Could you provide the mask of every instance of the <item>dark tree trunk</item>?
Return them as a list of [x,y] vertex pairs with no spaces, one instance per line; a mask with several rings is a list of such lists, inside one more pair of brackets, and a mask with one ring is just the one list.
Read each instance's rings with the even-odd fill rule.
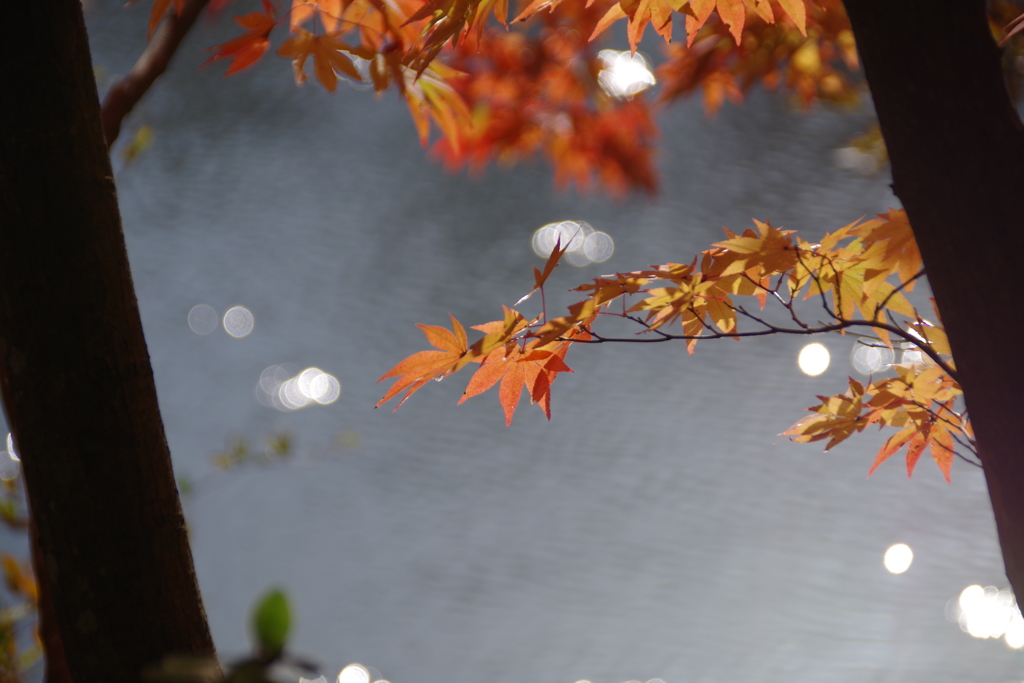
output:
[[68,669],[76,682],[138,681],[142,667],[170,653],[214,653],[196,582],[128,265],[80,3],[76,0],[33,0],[5,5],[0,46],[0,78],[4,103],[0,110],[0,382],[7,417],[21,458],[41,561],[35,570],[53,609]]
[[1003,80],[999,50],[989,30],[983,0],[845,0],[892,165],[894,190],[907,210],[954,354],[958,374],[977,437],[1008,577],[1017,596],[1024,596],[1024,446],[1021,398],[1024,387],[1024,359],[1018,349],[1024,337],[1021,277],[1024,248],[1024,131]]

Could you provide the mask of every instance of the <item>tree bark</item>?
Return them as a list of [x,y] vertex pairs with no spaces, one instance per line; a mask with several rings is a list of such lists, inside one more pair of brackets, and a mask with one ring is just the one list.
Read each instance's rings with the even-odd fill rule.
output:
[[5,6],[3,39],[0,43],[0,81],[4,89],[4,106],[0,108],[0,389],[23,469],[41,562],[35,571],[52,604],[68,669],[76,682],[139,681],[141,669],[170,653],[213,655],[213,646],[200,599],[129,270],[81,8],[79,0],[34,0]]
[[1008,577],[1017,596],[1024,596],[1024,450],[1022,446],[1020,396],[1024,386],[1024,360],[1017,348],[1024,336],[1024,316],[1020,316],[1022,258],[1024,248],[1024,131],[1003,79],[999,50],[987,24],[984,0],[844,0],[892,164],[893,188],[907,211],[950,343],[978,442]]

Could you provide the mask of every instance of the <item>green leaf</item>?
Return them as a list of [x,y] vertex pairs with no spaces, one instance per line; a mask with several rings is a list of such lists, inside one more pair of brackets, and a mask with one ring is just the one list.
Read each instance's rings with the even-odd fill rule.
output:
[[258,602],[253,614],[252,623],[254,633],[261,651],[264,656],[272,658],[279,656],[285,645],[290,627],[290,608],[286,597],[280,589],[270,589]]

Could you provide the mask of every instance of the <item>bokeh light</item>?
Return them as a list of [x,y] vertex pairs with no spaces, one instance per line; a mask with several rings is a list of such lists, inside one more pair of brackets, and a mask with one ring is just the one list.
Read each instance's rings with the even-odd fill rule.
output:
[[8,433],[6,440],[7,450],[0,452],[0,480],[10,481],[16,478],[20,473],[21,468],[20,463],[20,459],[15,452],[13,444],[13,438],[11,433]]
[[219,317],[215,309],[206,304],[198,304],[189,311],[187,319],[190,329],[197,334],[202,335],[208,335],[215,331],[218,325]]
[[357,663],[353,663],[348,665],[341,670],[337,678],[337,683],[370,683],[370,675],[368,669],[362,665]]
[[295,374],[286,366],[275,365],[267,368],[262,372],[256,387],[256,398],[263,404],[285,412],[293,411],[312,405],[328,405],[333,403],[340,397],[341,386],[336,377],[315,367],[309,367]]
[[893,363],[895,356],[894,352],[885,346],[879,346],[858,343],[854,347],[851,357],[851,363],[858,372],[865,375],[870,375],[888,367]]
[[911,347],[904,350],[901,357],[901,363],[922,363],[926,362],[924,354],[917,347]]
[[597,231],[586,221],[560,221],[543,226],[534,232],[530,243],[535,253],[542,258],[548,258],[556,245],[568,248],[563,258],[570,264],[577,267],[585,266],[591,263],[600,263],[608,260],[614,252],[614,240],[606,233]]
[[606,50],[599,51],[598,58],[603,66],[597,78],[601,87],[608,95],[619,98],[629,98],[653,86],[657,82],[646,59],[639,53],[632,54],[628,51]]
[[972,636],[981,639],[1003,637],[1008,646],[1015,649],[1024,648],[1024,623],[1013,593],[1008,589],[1000,590],[993,586],[983,587],[979,585],[970,585],[962,591],[956,603],[956,618],[961,629]]
[[830,355],[826,347],[819,343],[812,343],[803,347],[799,353],[797,361],[801,371],[810,376],[818,376],[827,370],[830,362]]
[[885,553],[883,559],[884,566],[890,573],[897,574],[901,574],[907,571],[913,562],[913,553],[910,547],[900,542],[889,547]]
[[223,325],[226,332],[233,337],[238,338],[242,338],[247,336],[252,332],[254,325],[254,319],[252,313],[246,308],[242,306],[234,306],[226,311],[223,317]]
[[596,263],[600,263],[608,260],[612,255],[614,251],[614,241],[609,235],[603,232],[597,231],[588,236],[584,243],[583,250],[589,261]]

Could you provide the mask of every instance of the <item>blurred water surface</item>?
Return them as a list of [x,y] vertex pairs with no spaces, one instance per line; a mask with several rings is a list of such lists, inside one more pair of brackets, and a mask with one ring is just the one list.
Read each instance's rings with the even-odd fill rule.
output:
[[[669,683],[1021,680],[1023,656],[1000,641],[972,639],[944,616],[947,603],[969,584],[1006,586],[981,473],[958,463],[951,486],[925,461],[910,482],[898,461],[865,478],[881,438],[864,435],[829,453],[776,440],[817,394],[840,391],[849,373],[852,339],[822,338],[833,359],[826,372],[812,378],[798,372],[795,357],[807,340],[782,338],[701,344],[691,359],[681,345],[597,346],[574,350],[567,360],[577,373],[559,378],[551,423],[534,407],[523,405],[509,429],[492,394],[455,406],[466,380],[458,376],[426,387],[397,412],[372,408],[385,387],[374,383],[393,363],[426,345],[414,323],[446,324],[448,311],[467,324],[487,322],[529,290],[533,231],[565,219],[584,220],[614,238],[615,253],[606,263],[558,268],[548,288],[555,308],[574,300],[564,290],[598,274],[682,259],[756,217],[816,235],[897,203],[883,177],[858,176],[831,166],[832,153],[866,125],[866,117],[819,110],[801,116],[763,92],[710,121],[694,101],[663,111],[662,195],[619,203],[552,190],[549,170],[541,163],[471,178],[447,175],[421,151],[404,106],[392,96],[294,87],[287,62],[275,58],[230,80],[195,68],[230,29],[224,23],[199,26],[131,122],[155,130],[155,146],[116,176],[131,261],[176,471],[193,483],[185,502],[200,583],[218,648],[227,659],[247,650],[246,613],[257,595],[273,583],[286,587],[298,615],[294,648],[322,663],[329,680],[347,662],[360,661],[395,683],[619,683],[659,678]],[[88,14],[91,40],[101,79],[126,72],[144,45],[147,9],[103,1]],[[282,411],[261,400],[256,386],[270,366],[283,366],[280,383],[310,367],[337,378],[341,395],[331,402]],[[266,435],[290,432],[295,456],[281,464],[217,472],[210,457],[237,436],[261,448]],[[882,554],[899,541],[913,548],[913,566],[899,576],[885,571]]]

